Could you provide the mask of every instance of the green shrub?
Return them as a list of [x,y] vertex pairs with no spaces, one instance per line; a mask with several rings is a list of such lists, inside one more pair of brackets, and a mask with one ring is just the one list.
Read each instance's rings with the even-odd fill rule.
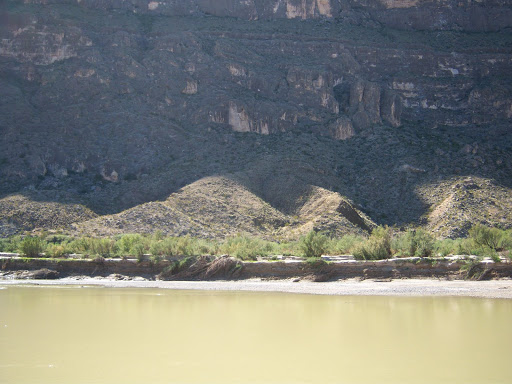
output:
[[498,252],[494,249],[488,246],[478,246],[480,247],[475,247],[471,249],[471,254],[474,255],[481,257],[489,257],[494,260],[498,259],[499,261],[499,257]]
[[117,255],[121,257],[132,256],[137,256],[136,253],[141,251],[141,246],[144,250],[146,241],[142,235],[138,234],[125,234],[118,238],[115,245],[116,247],[116,251]]
[[152,239],[154,241],[158,241],[163,240],[164,236],[162,232],[162,231],[159,230],[154,233],[153,232]]
[[7,250],[9,243],[9,239],[4,238],[0,238],[0,252],[10,252]]
[[146,250],[146,247],[141,243],[137,243],[133,245],[133,246],[130,253],[138,259],[136,260],[142,261],[143,258]]
[[310,231],[306,236],[302,237],[299,243],[299,247],[301,252],[304,257],[320,257],[326,253],[327,247],[328,238],[324,235],[320,233],[314,231]]
[[264,240],[244,235],[238,235],[236,236],[227,238],[219,247],[218,252],[227,254],[242,260],[254,260],[259,256],[266,256],[275,251],[275,244]]
[[328,264],[327,262],[320,257],[310,257],[306,259],[306,261],[307,265],[311,267],[313,269],[319,269]]
[[46,252],[45,250],[46,255],[55,258],[64,257],[62,256],[66,255],[66,250],[64,246],[63,245],[50,243],[46,247]]
[[274,243],[274,255],[278,255],[278,254],[282,255],[289,256],[297,255],[299,252],[299,242],[295,241],[290,242]]
[[197,251],[196,250],[196,243],[195,239],[194,239],[187,235],[187,236],[175,238],[174,249],[174,253],[175,255],[186,256],[191,256],[195,255],[199,252]]
[[12,237],[1,239],[0,240],[0,252],[6,252],[15,253],[19,251],[21,246],[22,238],[19,236],[10,236]]
[[115,240],[108,238],[91,238],[90,243],[90,250],[93,255],[98,255],[104,257],[109,257],[113,256],[116,252],[116,244]]
[[98,238],[82,237],[72,241],[68,245],[68,249],[75,253],[86,255],[98,255],[104,257],[110,257],[115,255],[117,249],[115,240],[108,238]]
[[357,245],[365,241],[364,237],[356,235],[345,235],[340,238],[336,238],[332,239],[328,242],[327,248],[327,253],[333,255],[347,254],[351,252]]
[[151,255],[156,256],[170,257],[176,255],[175,251],[176,247],[175,248],[176,239],[172,237],[168,237],[163,239],[154,241],[154,239],[151,243],[149,251]]
[[219,249],[219,244],[216,242],[203,239],[195,239],[195,254],[198,255],[214,255],[218,253]]
[[68,243],[72,241],[72,238],[69,236],[58,234],[54,234],[50,235],[47,235],[44,240],[49,244],[51,243],[54,244],[64,244]]
[[[150,263],[157,264],[161,261],[162,261],[163,257],[159,255],[151,255],[149,259]],[[138,257],[137,256],[138,261],[144,257],[142,256]]]
[[508,229],[510,230],[503,231],[501,242],[501,248],[504,250],[512,250],[512,230]]
[[357,245],[353,250],[353,255],[356,260],[378,260],[390,258],[392,256],[391,247],[391,230],[387,227],[379,226],[373,230],[371,236],[365,241]]
[[506,236],[505,231],[501,230],[497,228],[489,228],[481,224],[477,224],[472,227],[469,231],[469,237],[474,243],[478,248],[483,246],[488,247],[494,250],[499,250],[503,245],[506,240]]
[[44,248],[44,244],[40,237],[35,236],[37,237],[28,237],[24,238],[20,245],[20,250],[23,255],[27,257],[37,257],[42,252]]
[[158,240],[153,236],[149,245],[149,252],[153,255],[159,255],[164,257],[179,256],[194,256],[207,254],[214,255],[218,250],[218,243],[202,239],[197,239],[189,236],[179,237],[169,237]]
[[458,239],[456,240],[446,238],[448,239],[438,240],[434,243],[434,250],[435,254],[442,257],[455,254],[457,253],[458,254],[457,250],[459,249]]
[[395,243],[396,249],[399,254],[403,256],[428,257],[432,256],[434,249],[434,239],[429,233],[422,229],[416,230],[408,230],[405,234],[401,235]]
[[69,247],[73,253],[75,253],[85,255],[89,253],[90,253],[90,238],[86,237],[81,237],[71,241],[69,244]]

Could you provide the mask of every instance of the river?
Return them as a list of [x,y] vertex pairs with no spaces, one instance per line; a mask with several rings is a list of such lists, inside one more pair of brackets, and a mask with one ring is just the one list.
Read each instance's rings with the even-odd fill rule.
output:
[[482,299],[462,297],[409,297],[327,296],[279,293],[195,291],[67,286],[58,287],[0,286],[0,383],[85,383],[262,384],[276,384],[447,383],[512,383],[512,370],[509,365],[512,349],[512,300]]

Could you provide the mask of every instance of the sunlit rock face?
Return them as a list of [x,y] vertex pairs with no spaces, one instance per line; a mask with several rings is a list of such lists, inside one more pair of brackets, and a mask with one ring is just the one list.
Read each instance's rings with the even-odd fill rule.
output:
[[387,0],[348,0],[353,9],[360,7],[370,14],[370,18],[392,28],[428,30],[442,30],[479,31],[497,31],[512,26],[512,8],[510,2],[505,0]]

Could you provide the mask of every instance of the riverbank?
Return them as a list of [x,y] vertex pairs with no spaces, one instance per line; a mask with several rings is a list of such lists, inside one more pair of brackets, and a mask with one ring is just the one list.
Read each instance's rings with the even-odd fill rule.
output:
[[512,299],[512,280],[508,279],[504,280],[476,281],[420,279],[407,279],[386,281],[370,280],[361,281],[356,279],[318,283],[305,281],[297,282],[290,280],[267,281],[259,280],[222,281],[124,281],[105,278],[64,278],[55,280],[0,280],[0,287],[17,286],[21,285],[87,287],[128,288],[152,288],[182,290],[227,291],[276,292],[302,294],[333,295],[346,296],[437,296],[453,296],[504,299]]
[[155,261],[138,261],[134,259],[114,259],[38,258],[0,257],[0,279],[59,279],[69,277],[84,276],[92,278],[109,278],[115,280],[144,280],[193,281],[238,280],[260,279],[265,280],[283,280],[321,282],[330,282],[350,279],[371,280],[386,280],[427,278],[451,280],[487,280],[512,278],[512,263],[508,261],[495,262],[490,259],[484,259],[460,257],[432,258],[404,258],[373,261],[340,260],[336,261],[327,261],[320,259],[265,260],[254,262],[244,262],[228,256],[198,256]]
[[490,260],[453,258],[433,259],[410,258],[375,261],[342,260],[334,262],[327,262],[322,260],[306,261],[296,259],[277,261],[244,262],[230,257],[219,257],[201,257],[189,259],[163,260],[159,262],[113,259],[56,259],[8,257],[0,257],[0,285],[19,285],[24,284],[116,287],[245,291],[282,292],[312,294],[341,295],[438,296],[462,296],[512,299],[512,262],[496,263]]

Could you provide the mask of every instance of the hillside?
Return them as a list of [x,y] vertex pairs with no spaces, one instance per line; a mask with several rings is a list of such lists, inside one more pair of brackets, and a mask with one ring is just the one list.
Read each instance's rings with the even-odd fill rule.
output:
[[220,237],[240,232],[276,239],[295,237],[314,228],[335,235],[368,231],[373,225],[423,226],[442,237],[464,235],[473,222],[509,228],[512,224],[512,21],[512,5],[502,0],[471,1],[315,0],[189,1],[136,1],[6,0],[0,4],[0,232],[3,236],[37,228],[103,234],[162,231],[169,234]]

